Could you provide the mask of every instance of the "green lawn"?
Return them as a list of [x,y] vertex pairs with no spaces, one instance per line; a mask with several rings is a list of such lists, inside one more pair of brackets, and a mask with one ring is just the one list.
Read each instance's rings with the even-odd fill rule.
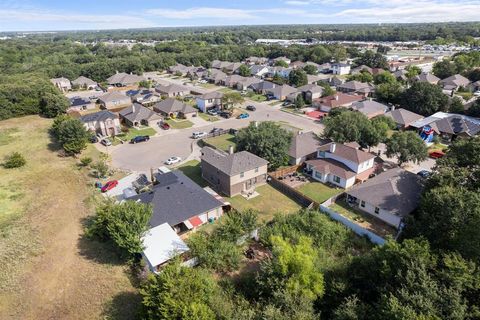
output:
[[297,133],[300,131],[302,131],[302,128],[296,127],[292,125],[288,122],[284,121],[278,121],[277,123],[283,128],[286,130],[290,131],[296,134]]
[[223,88],[217,91],[224,93],[236,92],[236,91],[230,88],[226,87]]
[[129,130],[126,134],[122,133],[122,134],[116,136],[116,137],[125,141],[129,141],[136,136],[145,135],[149,136],[153,136],[157,133],[156,132],[153,128],[149,127],[139,128],[141,129],[133,128],[129,128]]
[[169,119],[171,120],[166,120],[166,121],[170,126],[173,129],[184,129],[189,128],[193,126],[193,124],[191,121],[187,120],[177,120]]
[[209,89],[218,87],[214,84],[210,83],[197,83],[196,85],[201,87]]
[[438,151],[443,152],[443,150],[448,148],[448,146],[444,144],[440,143],[436,143],[432,145],[428,148],[429,153],[430,152]]
[[199,111],[198,116],[201,118],[207,121],[214,122],[219,120],[219,118],[215,116],[210,115],[205,113],[200,112]]
[[256,190],[260,195],[249,200],[240,195],[230,198],[225,198],[226,201],[230,202],[233,207],[238,210],[254,209],[260,212],[259,217],[261,221],[268,221],[272,219],[276,213],[294,213],[301,209],[301,206],[268,184],[256,188]]
[[247,98],[254,101],[258,102],[262,102],[266,101],[266,96],[260,94],[256,94],[252,92],[247,94]]
[[332,188],[322,183],[318,182],[310,182],[300,186],[297,190],[305,195],[319,203],[322,203],[333,196],[342,192],[343,190],[339,188]]
[[208,186],[208,183],[202,178],[201,171],[200,162],[196,160],[191,160],[175,168],[181,171],[187,176],[195,182],[202,187],[204,187]]
[[225,134],[220,136],[204,139],[204,142],[209,144],[220,150],[228,151],[229,147],[231,144],[234,148],[236,147],[235,136],[230,134]]

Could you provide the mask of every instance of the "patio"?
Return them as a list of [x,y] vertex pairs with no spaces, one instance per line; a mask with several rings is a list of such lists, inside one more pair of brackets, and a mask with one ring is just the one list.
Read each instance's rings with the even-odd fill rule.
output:
[[288,186],[295,189],[298,188],[309,181],[307,177],[297,172],[292,172],[294,173],[287,174],[278,178],[279,181]]

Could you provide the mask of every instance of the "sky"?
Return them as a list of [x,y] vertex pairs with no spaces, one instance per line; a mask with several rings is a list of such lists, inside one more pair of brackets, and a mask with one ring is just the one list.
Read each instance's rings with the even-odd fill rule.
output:
[[36,31],[81,30],[192,26],[287,24],[400,23],[460,21],[480,21],[480,0],[368,0],[364,1],[348,0],[246,0],[221,1],[213,0],[204,1],[182,0],[142,0],[138,1],[108,0],[0,0],[0,31]]

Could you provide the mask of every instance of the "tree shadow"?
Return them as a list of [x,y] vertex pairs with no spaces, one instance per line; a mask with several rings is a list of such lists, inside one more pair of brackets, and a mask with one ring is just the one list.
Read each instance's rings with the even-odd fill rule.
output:
[[141,295],[137,292],[121,292],[113,297],[111,301],[107,304],[102,313],[102,319],[128,320],[135,319],[140,319],[141,303],[142,299]]

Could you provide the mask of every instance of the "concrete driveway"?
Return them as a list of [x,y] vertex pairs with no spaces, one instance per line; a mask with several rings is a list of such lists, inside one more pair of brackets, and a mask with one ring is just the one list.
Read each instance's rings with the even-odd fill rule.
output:
[[192,128],[177,130],[159,131],[159,135],[153,137],[147,142],[132,145],[128,144],[119,145],[109,149],[114,167],[125,170],[143,172],[149,172],[150,168],[156,168],[162,165],[167,158],[174,156],[178,156],[185,160],[186,159],[198,158],[198,151],[189,157],[193,153],[195,140],[190,137],[194,131],[203,131],[208,132],[215,127],[225,129],[239,129],[247,126],[251,121],[281,121],[306,131],[322,132],[324,126],[311,119],[295,115],[281,111],[279,106],[271,106],[266,103],[260,103],[248,101],[242,107],[249,105],[253,105],[257,108],[255,112],[244,111],[249,113],[250,117],[246,119],[224,119],[212,123],[208,122],[203,126],[196,126]]

